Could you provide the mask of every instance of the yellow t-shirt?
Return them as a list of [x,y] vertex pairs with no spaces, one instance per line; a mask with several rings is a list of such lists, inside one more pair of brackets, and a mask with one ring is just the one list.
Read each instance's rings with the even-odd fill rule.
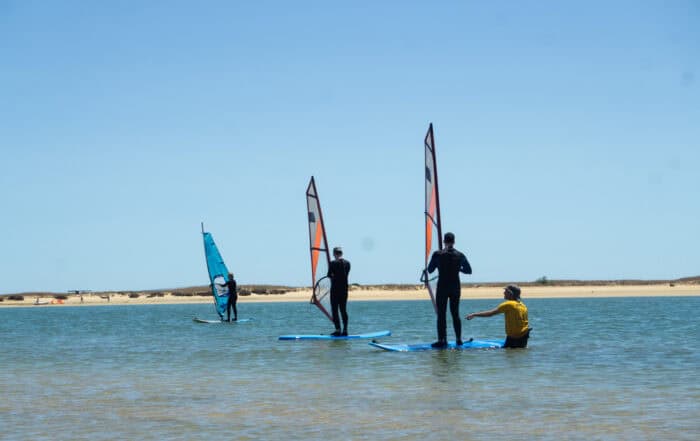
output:
[[529,327],[528,320],[528,310],[524,303],[512,300],[506,300],[497,307],[498,313],[505,313],[505,325],[506,335],[511,337],[518,338],[523,336],[527,331]]

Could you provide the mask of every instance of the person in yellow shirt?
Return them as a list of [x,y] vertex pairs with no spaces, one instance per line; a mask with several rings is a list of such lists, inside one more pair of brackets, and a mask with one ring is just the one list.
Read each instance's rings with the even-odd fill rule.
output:
[[515,285],[508,285],[504,290],[504,295],[505,301],[493,309],[469,314],[465,318],[470,321],[475,317],[489,317],[494,315],[503,313],[505,316],[505,322],[506,338],[503,348],[526,348],[530,331],[528,320],[528,311],[526,305],[520,300],[521,289]]

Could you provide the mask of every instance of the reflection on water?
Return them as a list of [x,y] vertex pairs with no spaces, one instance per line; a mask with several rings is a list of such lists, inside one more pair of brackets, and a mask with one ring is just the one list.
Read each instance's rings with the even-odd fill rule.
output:
[[[323,439],[526,439],[696,439],[700,433],[700,363],[697,321],[692,312],[700,306],[699,298],[643,298],[635,299],[589,299],[527,300],[534,330],[528,350],[429,351],[420,353],[388,353],[369,347],[366,341],[327,341],[279,342],[278,334],[330,332],[333,325],[304,303],[241,304],[241,317],[255,317],[253,322],[230,325],[193,323],[192,316],[213,316],[211,305],[160,305],[0,309],[0,424],[4,439],[191,439],[195,437]],[[434,341],[434,320],[430,302],[352,302],[349,307],[351,332],[391,329],[394,335],[381,341],[413,343]],[[503,336],[502,317],[463,322],[465,337],[494,338]],[[464,313],[494,306],[495,301],[462,301]]]

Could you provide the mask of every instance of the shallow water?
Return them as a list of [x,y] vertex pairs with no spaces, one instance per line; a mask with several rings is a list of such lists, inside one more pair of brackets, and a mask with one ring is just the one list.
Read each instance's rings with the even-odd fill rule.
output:
[[[0,440],[142,439],[151,440],[215,437],[222,439],[390,439],[415,440],[566,439],[607,440],[698,439],[700,432],[700,356],[699,323],[694,313],[700,306],[700,298],[527,299],[533,331],[527,350],[430,351],[418,353],[391,353],[371,348],[365,340],[337,341],[277,341],[278,335],[294,333],[329,333],[333,327],[314,307],[303,303],[239,303],[239,317],[253,317],[255,321],[231,325],[194,323],[191,317],[215,318],[212,305],[165,305],[1,308],[0,322]],[[429,301],[351,302],[349,308],[351,333],[391,329],[393,335],[381,341],[401,343],[429,342],[435,340],[434,317]],[[465,338],[502,338],[504,320],[499,316],[463,322]],[[496,300],[462,301],[462,314],[495,306]]]

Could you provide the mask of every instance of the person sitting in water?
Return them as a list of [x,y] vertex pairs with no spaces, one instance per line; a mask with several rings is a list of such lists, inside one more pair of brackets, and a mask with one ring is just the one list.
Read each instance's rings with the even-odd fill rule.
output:
[[505,301],[500,304],[495,309],[473,313],[466,316],[466,320],[471,320],[475,317],[489,317],[501,313],[505,314],[505,324],[506,338],[503,348],[523,348],[527,347],[530,330],[528,320],[528,311],[526,305],[520,300],[521,290],[517,285],[508,285],[504,290],[504,295]]

